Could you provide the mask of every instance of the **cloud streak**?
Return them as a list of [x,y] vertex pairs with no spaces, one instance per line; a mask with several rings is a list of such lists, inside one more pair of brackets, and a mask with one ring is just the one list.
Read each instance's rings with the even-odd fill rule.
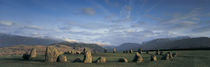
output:
[[11,26],[15,24],[16,23],[14,23],[10,21],[2,21],[1,19],[0,24],[0,25],[7,26]]
[[92,8],[83,8],[82,12],[87,15],[92,16],[96,14],[96,11]]

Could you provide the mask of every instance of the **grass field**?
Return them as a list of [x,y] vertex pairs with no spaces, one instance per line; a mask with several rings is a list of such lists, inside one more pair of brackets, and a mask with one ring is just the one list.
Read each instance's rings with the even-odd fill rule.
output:
[[[66,55],[68,59],[68,62],[64,63],[58,63],[60,62],[54,63],[50,63],[44,62],[44,55],[38,55],[38,57],[31,61],[26,61],[22,60],[22,56],[0,56],[0,67],[210,67],[210,53],[209,49],[208,51],[201,50],[197,50],[195,51],[174,51],[172,52],[177,52],[177,57],[172,60],[168,61],[164,60],[160,60],[161,56],[157,56],[158,60],[159,61],[154,62],[150,61],[150,56],[152,55],[146,54],[142,54],[144,60],[143,63],[139,63],[131,62],[134,56],[134,54],[114,53],[100,53],[92,54],[93,58],[93,62],[94,61],[100,56],[106,57],[107,63],[94,63],[90,64],[78,63],[73,63],[72,61],[77,58],[79,57],[82,59],[83,59],[83,55]],[[118,62],[119,58],[123,58],[121,57],[125,57],[127,58],[129,62],[128,63],[124,63]],[[151,52],[151,54],[154,54],[154,52]]]

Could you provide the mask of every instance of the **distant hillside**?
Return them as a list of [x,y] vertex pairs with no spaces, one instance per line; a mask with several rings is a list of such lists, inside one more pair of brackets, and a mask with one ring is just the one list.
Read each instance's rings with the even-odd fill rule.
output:
[[163,39],[165,38],[161,39],[157,39],[141,44],[143,45],[138,47],[140,48],[141,46],[141,48],[146,49],[150,49],[148,50],[155,49],[175,49],[190,48],[201,48],[210,47],[210,38],[206,37],[201,37],[197,38],[189,38],[173,40],[167,38]]
[[125,43],[121,44],[121,45],[116,47],[118,51],[119,50],[127,50],[135,48],[140,46],[140,44],[134,43]]
[[[75,48],[77,50],[81,50],[86,47],[86,48],[90,48],[92,50],[98,51],[102,51],[103,49],[102,47],[97,44],[82,43],[78,42],[64,42],[64,40],[47,39],[41,38],[28,37],[15,35],[4,34],[0,33],[0,47],[4,48],[11,47],[15,47],[20,45],[25,46],[30,46],[32,47],[37,45],[44,46],[44,47],[49,45],[53,45],[57,47],[59,47],[63,45],[68,46],[70,48]],[[20,49],[22,49],[26,50],[24,48],[18,47],[14,49],[22,50]],[[13,50],[12,48],[11,50]],[[10,48],[9,49],[10,51]]]
[[90,48],[92,50],[99,51],[103,51],[103,48],[100,46],[96,44],[83,43],[77,42],[62,42],[58,43],[55,43],[50,45],[65,45],[76,49],[85,48]]
[[48,39],[40,38],[29,37],[14,35],[4,34],[0,33],[0,47],[5,46],[11,46],[23,44],[26,45],[48,45],[54,43],[61,42],[61,40]]
[[147,50],[162,49],[179,49],[194,48],[203,48],[210,47],[210,38],[206,37],[191,38],[189,37],[179,37],[175,38],[163,38],[155,39],[147,42],[141,43],[143,44],[131,43],[125,43],[119,46],[118,45],[118,49],[122,50],[131,49],[138,50],[136,49],[141,48]]
[[[16,45],[16,46],[2,47],[0,49],[0,56],[3,55],[23,55],[25,53],[29,52],[32,48],[36,48],[37,50],[37,54],[45,54],[46,48],[48,46],[40,45]],[[68,46],[64,45],[58,45],[60,46],[55,46],[58,50],[60,53],[66,52],[72,50],[72,48]],[[80,51],[82,50],[78,50],[76,51]]]

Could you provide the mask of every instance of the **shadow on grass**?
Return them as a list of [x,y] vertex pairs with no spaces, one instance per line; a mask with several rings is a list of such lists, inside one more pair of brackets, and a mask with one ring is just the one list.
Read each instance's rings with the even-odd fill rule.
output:
[[32,62],[46,62],[44,60],[40,59],[35,59],[29,60],[25,60],[22,58],[0,58],[0,61],[5,61],[18,62],[25,62],[23,61]]

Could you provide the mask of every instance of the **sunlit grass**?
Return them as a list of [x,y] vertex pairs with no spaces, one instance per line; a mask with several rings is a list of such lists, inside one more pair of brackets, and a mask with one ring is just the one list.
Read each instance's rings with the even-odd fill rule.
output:
[[[22,56],[19,55],[15,56],[0,56],[0,67],[210,67],[210,63],[209,65],[210,59],[210,51],[203,51],[199,50],[201,51],[176,51],[177,53],[177,57],[172,60],[168,61],[162,60],[160,60],[161,56],[157,56],[158,60],[159,61],[155,62],[150,61],[150,54],[142,54],[142,55],[144,59],[143,63],[138,63],[132,62],[134,56],[134,52],[133,54],[127,53],[128,54],[122,53],[100,53],[92,54],[93,58],[93,62],[94,61],[99,57],[101,56],[106,57],[107,61],[107,63],[94,63],[90,64],[78,63],[73,63],[72,61],[77,58],[83,59],[83,55],[66,55],[68,59],[68,62],[64,63],[58,63],[60,62],[54,63],[50,63],[44,62],[44,55],[38,55],[34,60],[30,61],[26,61],[22,60]],[[128,63],[124,63],[118,62],[119,58],[121,58],[123,57],[127,58],[129,62]],[[154,54],[154,52],[151,52],[151,54]]]

